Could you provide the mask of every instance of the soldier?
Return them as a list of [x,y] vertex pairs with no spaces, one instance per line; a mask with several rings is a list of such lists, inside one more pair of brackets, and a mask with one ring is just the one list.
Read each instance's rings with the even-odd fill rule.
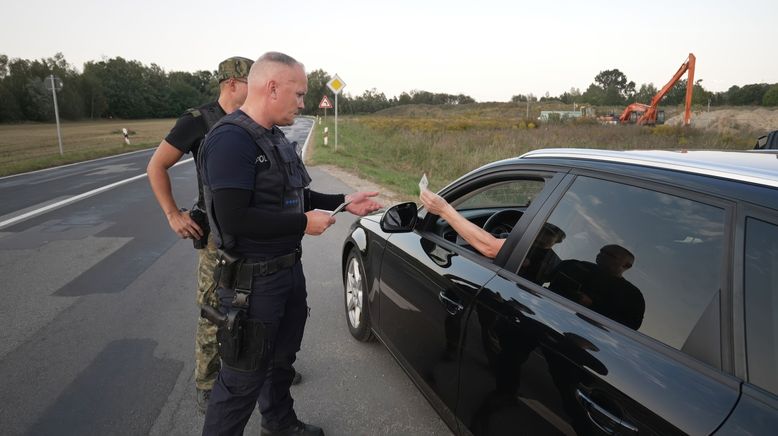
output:
[[340,204],[350,200],[346,210],[357,215],[364,215],[381,207],[371,198],[378,192],[361,192],[349,195],[320,193],[307,189],[311,179],[295,149],[278,127],[292,124],[303,103],[307,88],[307,78],[302,64],[282,53],[270,52],[259,58],[250,69],[248,96],[240,109],[222,119],[214,128],[204,144],[200,158],[206,206],[220,252],[218,293],[222,312],[209,314],[219,323],[218,336],[222,366],[212,392],[203,430],[203,435],[241,435],[251,415],[254,402],[258,402],[262,416],[261,436],[303,435],[324,436],[321,428],[300,421],[295,413],[289,389],[294,373],[292,366],[300,347],[308,311],[306,286],[301,263],[301,241],[304,235],[321,235],[335,220],[331,215],[315,208],[333,210]]
[[[213,274],[216,258],[216,249],[205,216],[202,195],[202,189],[198,174],[199,197],[191,213],[178,207],[173,197],[170,179],[167,171],[186,153],[191,152],[196,160],[202,140],[214,124],[226,114],[234,112],[244,101],[247,94],[247,77],[253,61],[242,57],[231,57],[218,65],[219,95],[218,100],[187,111],[181,116],[155,152],[148,165],[147,172],[152,189],[165,215],[172,230],[182,238],[191,238],[198,249],[198,277],[197,304],[218,307],[218,300],[214,294]],[[216,338],[216,326],[206,319],[200,316],[197,327],[195,353],[195,381],[197,393],[197,404],[200,411],[204,413],[211,390],[220,366]],[[296,373],[294,381],[299,382],[300,376]]]

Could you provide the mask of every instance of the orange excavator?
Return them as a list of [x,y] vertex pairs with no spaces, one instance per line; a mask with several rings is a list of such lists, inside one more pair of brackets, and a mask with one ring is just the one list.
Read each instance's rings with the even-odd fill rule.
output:
[[694,74],[696,58],[691,52],[688,57],[681,66],[672,78],[652,99],[649,105],[638,103],[633,103],[626,107],[618,119],[622,124],[635,122],[639,125],[655,125],[657,121],[657,107],[662,98],[665,96],[684,74],[688,71],[686,96],[685,99],[684,126],[690,125],[692,96],[694,81]]

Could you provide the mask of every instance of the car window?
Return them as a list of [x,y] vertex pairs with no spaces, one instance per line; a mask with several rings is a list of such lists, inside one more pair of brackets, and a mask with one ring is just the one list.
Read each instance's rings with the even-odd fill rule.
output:
[[748,375],[750,382],[778,395],[778,226],[753,218],[746,218],[746,238],[744,258],[744,281]]
[[[519,275],[571,300],[675,348],[683,350],[692,333],[714,335],[711,342],[719,343],[718,318],[719,296],[722,285],[722,262],[725,250],[725,211],[721,208],[656,191],[614,182],[579,176],[561,199],[536,237],[530,250],[519,268]],[[694,329],[699,324],[712,321],[717,325]]]
[[527,207],[531,202],[540,192],[543,188],[545,183],[543,180],[513,180],[494,184],[462,197],[451,204],[459,211],[473,209],[511,207]]

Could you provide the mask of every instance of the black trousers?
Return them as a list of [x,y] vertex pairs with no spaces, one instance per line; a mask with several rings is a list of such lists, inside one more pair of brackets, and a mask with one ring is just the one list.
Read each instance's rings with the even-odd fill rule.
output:
[[[254,276],[248,318],[262,321],[270,329],[271,353],[267,370],[253,371],[242,371],[228,367],[223,363],[210,396],[203,432],[203,436],[228,435],[241,435],[254,409],[254,404],[258,403],[262,418],[262,426],[270,430],[277,430],[288,426],[296,421],[297,417],[294,411],[290,388],[294,375],[293,363],[300,348],[308,312],[306,287],[301,262],[292,267],[264,277]],[[222,308],[229,308],[233,292],[219,288],[218,291]]]

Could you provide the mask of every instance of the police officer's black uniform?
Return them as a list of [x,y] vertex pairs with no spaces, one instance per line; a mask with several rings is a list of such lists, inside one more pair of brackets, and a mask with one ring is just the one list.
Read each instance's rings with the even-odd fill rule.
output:
[[[344,195],[328,195],[311,192],[307,188],[311,180],[295,148],[277,127],[267,130],[239,110],[223,118],[207,138],[199,164],[202,168],[206,205],[218,246],[232,254],[225,262],[240,258],[243,264],[237,277],[231,279],[235,289],[221,286],[225,283],[223,276],[218,290],[222,312],[242,321],[233,321],[235,326],[242,322],[239,332],[220,326],[219,337],[222,368],[212,392],[203,431],[204,435],[238,435],[242,433],[257,400],[262,416],[262,434],[324,434],[317,427],[305,425],[297,420],[289,390],[294,374],[292,366],[300,347],[308,311],[306,300],[307,295],[300,257],[300,245],[305,223],[304,211],[317,207],[331,209],[343,201]],[[223,153],[234,152],[237,139],[252,143],[254,158],[254,180],[248,210],[263,217],[263,222],[243,222],[229,225],[240,234],[230,234],[225,224],[232,220],[228,197],[220,197],[222,182],[216,172]],[[302,229],[277,236],[273,229],[288,226],[289,222],[301,222]],[[221,169],[224,178],[230,178],[229,171],[246,171],[244,167]],[[226,141],[224,134],[229,130],[233,135]],[[235,338],[243,342],[234,350]],[[240,226],[252,226],[244,232]],[[246,151],[244,143],[239,150]]]

